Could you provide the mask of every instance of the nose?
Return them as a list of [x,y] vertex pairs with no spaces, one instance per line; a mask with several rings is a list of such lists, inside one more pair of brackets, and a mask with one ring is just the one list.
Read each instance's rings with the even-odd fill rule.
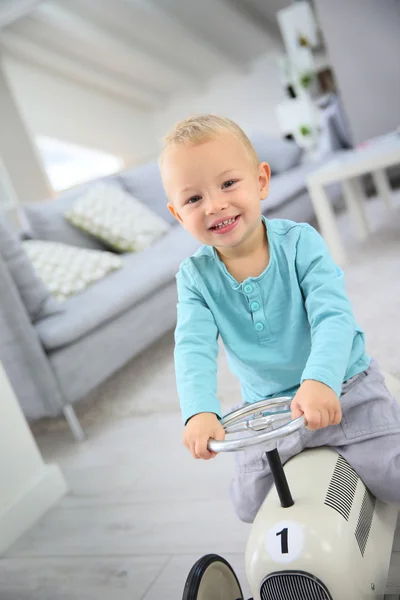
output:
[[219,193],[215,193],[213,194],[209,194],[207,198],[205,211],[207,215],[211,215],[216,214],[227,209],[229,205],[226,195]]

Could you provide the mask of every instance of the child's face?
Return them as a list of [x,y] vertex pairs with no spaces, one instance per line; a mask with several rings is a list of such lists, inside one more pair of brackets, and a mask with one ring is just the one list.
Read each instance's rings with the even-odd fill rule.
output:
[[162,176],[167,195],[170,201],[168,206],[171,212],[184,227],[201,243],[221,249],[236,247],[245,241],[260,224],[261,212],[260,201],[267,197],[270,174],[269,166],[262,162],[257,167],[252,161],[246,148],[234,135],[226,133],[202,144],[172,148],[167,152],[162,165]]

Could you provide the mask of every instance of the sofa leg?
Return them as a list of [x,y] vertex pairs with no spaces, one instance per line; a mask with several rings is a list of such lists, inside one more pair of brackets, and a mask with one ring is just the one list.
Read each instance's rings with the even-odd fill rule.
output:
[[71,404],[66,404],[63,409],[63,413],[66,419],[74,437],[76,441],[81,442],[85,440],[86,438],[85,434],[77,417],[75,410]]

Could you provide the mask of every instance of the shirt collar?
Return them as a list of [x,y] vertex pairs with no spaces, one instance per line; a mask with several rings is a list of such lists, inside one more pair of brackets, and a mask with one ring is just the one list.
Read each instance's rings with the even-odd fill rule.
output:
[[[232,288],[236,290],[240,289],[250,280],[256,281],[262,278],[266,272],[269,267],[269,264],[267,267],[258,277],[249,277],[245,279],[242,283],[238,283],[238,281],[230,274],[225,265],[223,261],[221,260],[215,247],[212,247],[213,256],[217,263],[219,268],[223,275],[227,277],[230,281]],[[261,219],[264,224],[266,232],[269,232],[268,222],[267,218],[263,215],[261,215]]]

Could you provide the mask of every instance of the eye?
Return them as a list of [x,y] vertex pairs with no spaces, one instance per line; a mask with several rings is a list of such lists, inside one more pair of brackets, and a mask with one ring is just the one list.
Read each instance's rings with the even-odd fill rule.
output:
[[197,195],[189,198],[186,203],[189,204],[193,204],[200,200],[202,198],[198,195]]
[[225,182],[224,182],[222,186],[224,188],[228,188],[235,184],[238,181],[234,180],[229,180]]

